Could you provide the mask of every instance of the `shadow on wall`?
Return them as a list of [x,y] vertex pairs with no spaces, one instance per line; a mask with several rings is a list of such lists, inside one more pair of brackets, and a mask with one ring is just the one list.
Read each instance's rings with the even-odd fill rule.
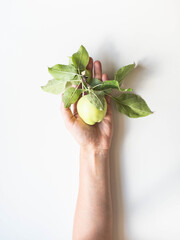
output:
[[[126,190],[122,189],[122,180],[126,178],[126,177],[122,171],[123,160],[122,155],[123,143],[128,128],[126,125],[126,117],[118,112],[115,108],[114,102],[112,105],[113,109],[113,118],[114,130],[112,143],[110,156],[111,174],[112,198],[113,205],[114,223],[113,236],[113,240],[128,240],[125,234],[125,228],[128,229],[128,226],[125,227],[124,221],[124,217],[126,214],[124,211],[124,201],[127,197],[122,194],[126,192]],[[120,55],[118,51],[115,51],[113,44],[109,42],[105,42],[107,43],[101,44],[102,48],[99,49],[97,55],[99,56],[102,63],[103,73],[108,73],[109,79],[113,79],[114,73],[124,64],[119,65],[115,64],[120,62]],[[131,87],[136,91],[139,86],[143,87],[141,82],[145,81],[147,74],[149,74],[149,70],[146,66],[139,63],[131,74],[130,73],[122,87]]]

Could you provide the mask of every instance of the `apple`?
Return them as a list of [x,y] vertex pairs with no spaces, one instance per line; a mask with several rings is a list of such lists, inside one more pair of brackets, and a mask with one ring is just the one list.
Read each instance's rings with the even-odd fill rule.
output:
[[79,115],[84,122],[90,125],[94,125],[97,122],[101,122],[105,116],[107,111],[107,103],[105,99],[105,105],[104,110],[100,110],[95,107],[88,99],[88,95],[84,95],[86,96],[81,97],[77,104],[77,110]]

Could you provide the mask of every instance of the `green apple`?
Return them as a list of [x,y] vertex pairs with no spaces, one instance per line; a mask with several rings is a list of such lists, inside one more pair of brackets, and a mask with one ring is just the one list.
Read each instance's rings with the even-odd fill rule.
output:
[[89,95],[84,95],[86,96],[81,97],[77,104],[77,110],[79,115],[84,122],[90,125],[94,125],[97,122],[101,122],[105,116],[107,111],[107,103],[105,99],[105,105],[104,110],[100,110],[95,107],[88,99],[87,96]]

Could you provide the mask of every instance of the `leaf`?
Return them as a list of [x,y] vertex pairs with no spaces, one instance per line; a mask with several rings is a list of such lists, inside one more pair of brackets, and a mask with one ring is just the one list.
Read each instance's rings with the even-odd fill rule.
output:
[[118,70],[115,74],[114,79],[118,81],[121,87],[121,85],[125,77],[134,69],[135,65],[135,64],[136,63],[124,66]]
[[66,88],[68,88],[72,86],[72,83],[69,81],[67,81],[66,86]]
[[98,86],[96,85],[102,84],[102,81],[96,78],[92,78],[94,79],[91,79],[90,86],[93,87]]
[[89,84],[91,81],[91,71],[90,71],[86,69],[85,69],[84,73],[85,73],[86,80]]
[[120,91],[123,92],[130,92],[134,90],[132,88],[128,88],[126,89],[120,88]]
[[87,96],[88,100],[98,109],[100,110],[104,110],[105,105],[105,101],[104,94],[102,91],[95,91],[91,90],[91,91]]
[[107,95],[111,93],[113,91],[111,89],[108,89],[103,91],[105,96],[106,95]]
[[65,65],[57,64],[52,67],[53,68],[48,68],[49,73],[57,80],[60,80],[65,81],[73,79],[77,73],[77,72],[76,68],[72,65]]
[[113,100],[115,100],[117,107],[119,111],[120,112],[132,118],[144,117],[149,115],[153,113],[152,112],[144,100],[138,95],[131,93],[122,93],[122,94],[116,97],[113,97]]
[[82,80],[80,75],[75,75],[75,76],[72,80],[68,81],[70,82],[74,85],[79,85],[82,81]]
[[101,80],[93,78],[91,81],[91,84],[90,84],[93,88],[95,90],[101,90],[114,89],[118,89],[120,90],[118,81],[116,80],[110,80],[102,82]]
[[67,88],[66,91],[65,91],[62,99],[64,103],[64,107],[66,108],[70,107],[71,104],[75,103],[78,99],[80,95],[80,94],[85,90],[76,88],[72,87],[69,87],[71,88]]
[[74,65],[80,72],[85,70],[87,65],[89,61],[89,57],[88,53],[84,47],[84,46],[81,45],[81,46],[78,51],[79,52],[74,53],[72,56],[72,61]]
[[72,56],[69,56],[69,65],[73,65],[72,58]]
[[47,84],[45,86],[41,86],[42,90],[45,90],[43,91],[51,93],[55,94],[59,94],[63,92],[66,87],[66,82],[54,79],[53,80],[49,80]]

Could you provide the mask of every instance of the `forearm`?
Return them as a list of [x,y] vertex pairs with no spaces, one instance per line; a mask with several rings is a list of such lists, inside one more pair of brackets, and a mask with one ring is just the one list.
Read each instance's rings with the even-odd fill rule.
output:
[[77,203],[74,221],[73,240],[112,240],[112,206],[111,197],[110,180],[109,157],[109,150],[97,150],[85,148],[81,148],[80,153],[80,177],[78,198]]

